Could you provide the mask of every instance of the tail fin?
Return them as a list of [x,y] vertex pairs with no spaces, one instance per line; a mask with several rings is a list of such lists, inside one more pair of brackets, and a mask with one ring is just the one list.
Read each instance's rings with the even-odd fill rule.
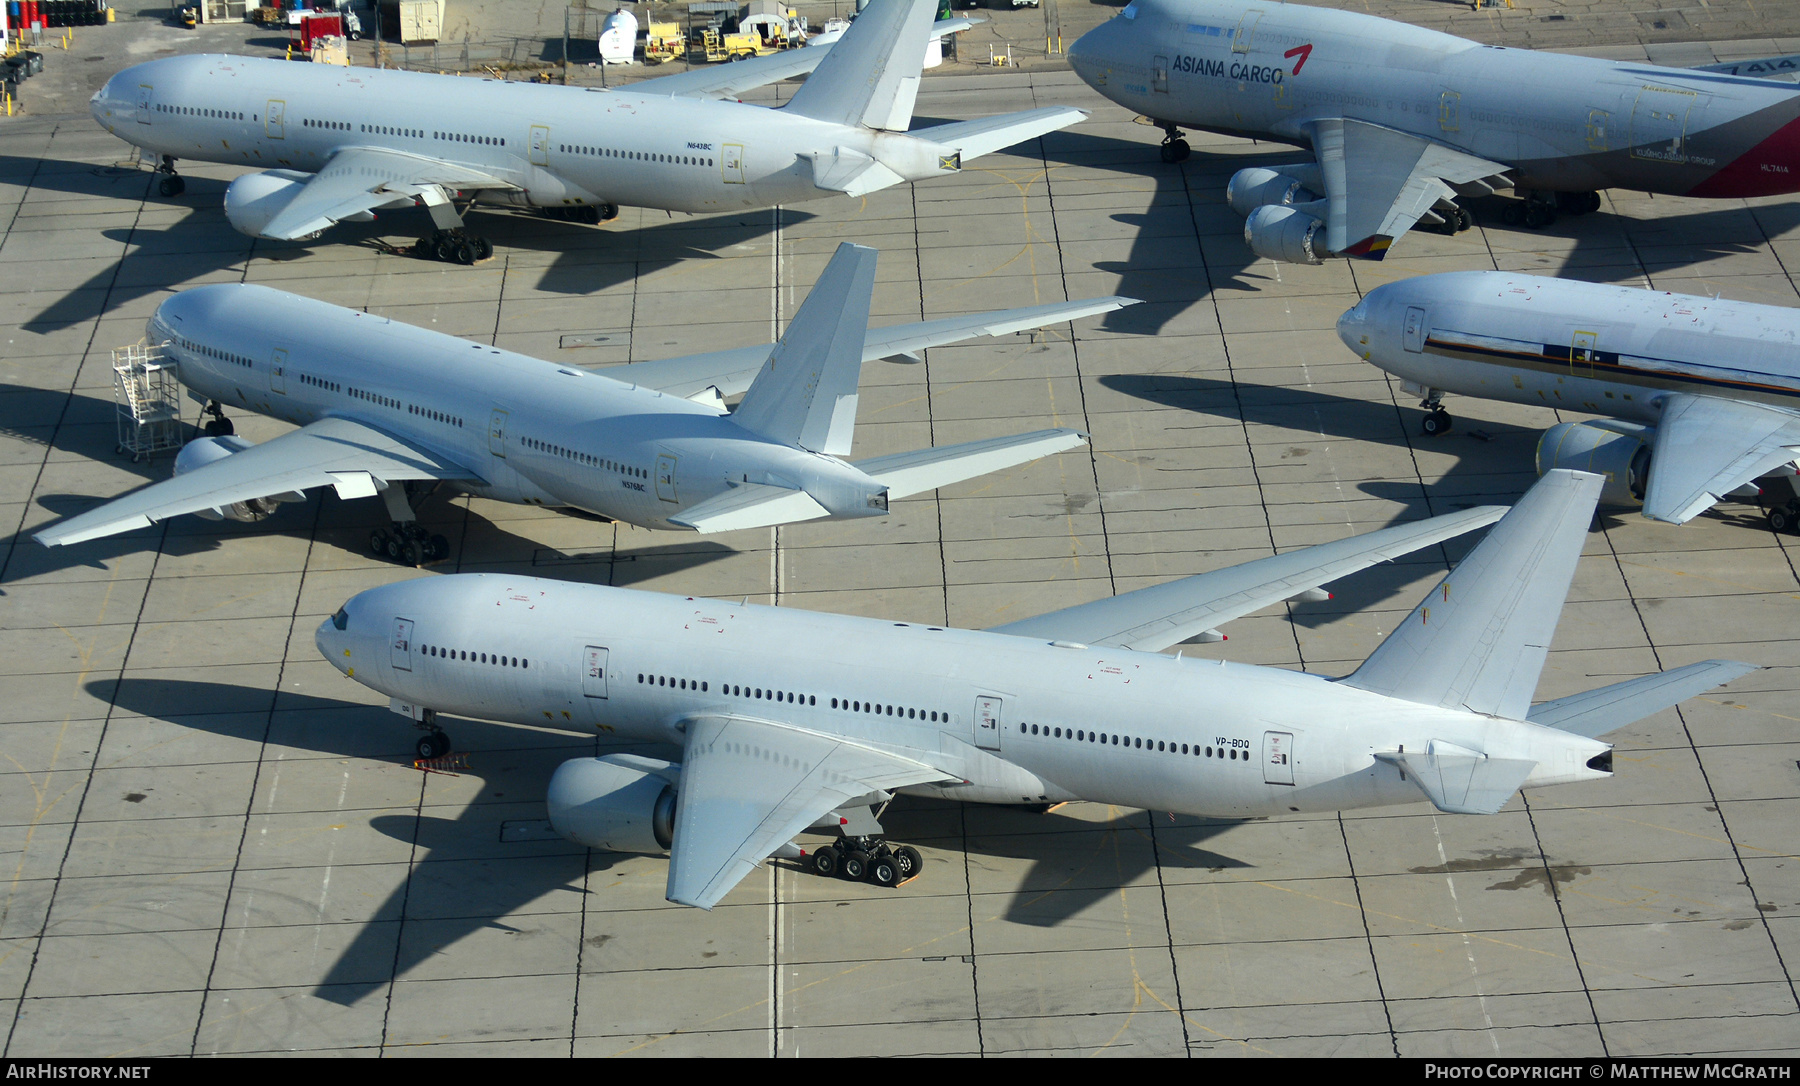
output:
[[902,132],[909,126],[921,79],[925,48],[934,24],[935,0],[873,0],[783,109],[795,114],[830,123]]
[[769,440],[833,456],[847,455],[851,447],[858,397],[857,393],[878,253],[872,248],[842,243],[730,418],[738,425]]
[[1600,475],[1556,469],[1546,474],[1477,546],[1343,684],[1410,701],[1518,720],[1525,719],[1604,481]]

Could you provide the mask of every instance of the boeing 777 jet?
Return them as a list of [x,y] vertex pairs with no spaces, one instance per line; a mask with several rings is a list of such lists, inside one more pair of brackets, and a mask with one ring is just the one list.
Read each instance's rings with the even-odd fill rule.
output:
[[918,872],[918,851],[881,840],[877,812],[897,791],[985,803],[1038,805],[1078,799],[1206,816],[1263,817],[1427,800],[1445,813],[1496,813],[1520,788],[1606,779],[1613,771],[1612,748],[1598,737],[1754,669],[1748,664],[1712,660],[1538,704],[1531,701],[1593,514],[1600,478],[1560,470],[1544,477],[1351,676],[1336,680],[1292,671],[1159,653],[1226,621],[1288,598],[1315,596],[1324,582],[1498,520],[1503,510],[1486,506],[1222,569],[980,632],[493,574],[418,579],[361,592],[316,630],[317,647],[332,664],[426,728],[421,754],[446,753],[439,713],[575,729],[607,739],[679,747],[679,762],[631,752],[568,761],[555,772],[546,796],[553,826],[575,843],[618,852],[670,852],[667,899],[709,909],[768,856],[801,857],[793,837],[812,826],[839,827],[846,838],[806,857],[815,870],[893,884]]
[[1508,219],[1542,226],[1560,210],[1579,214],[1601,206],[1597,190],[1618,187],[1669,195],[1741,198],[1800,192],[1800,88],[1740,73],[1754,65],[1718,65],[1716,70],[1690,70],[1496,47],[1366,14],[1252,0],[1132,0],[1119,15],[1081,37],[1068,51],[1071,65],[1094,89],[1165,128],[1164,161],[1178,162],[1189,155],[1182,128],[1279,141],[1311,149],[1313,162],[1240,170],[1228,183],[1227,200],[1246,219],[1245,240],[1258,257],[1312,264],[1334,255],[1382,257],[1390,243],[1419,223],[1448,234],[1471,225],[1459,199],[1510,189],[1524,199],[1507,206]]
[[[192,288],[161,304],[149,322],[149,337],[176,364],[179,382],[208,403],[210,436],[186,444],[176,461],[174,476],[39,531],[34,538],[51,547],[111,535],[187,513],[255,522],[310,488],[333,487],[341,498],[380,496],[395,524],[371,532],[371,548],[414,565],[446,555],[448,542],[425,533],[416,520],[407,485],[444,483],[498,501],[580,509],[645,527],[716,532],[813,520],[884,516],[891,501],[1082,445],[1086,435],[1059,428],[849,462],[862,363],[984,335],[999,335],[1116,309],[1132,300],[1110,297],[868,329],[876,251],[845,243],[838,250],[777,344],[631,365],[600,373],[552,363],[254,285],[224,284]],[[229,404],[298,424],[300,428],[255,446],[236,436],[222,409]],[[723,402],[741,391],[743,399],[728,413]]]
[[[378,210],[425,205],[436,228],[423,247],[440,258],[468,264],[491,253],[491,243],[467,231],[457,202],[531,208],[593,224],[612,217],[620,204],[700,214],[762,208],[842,195],[859,196],[900,183],[954,174],[963,162],[1074,123],[1086,114],[1075,108],[1048,107],[909,131],[927,41],[933,33],[934,0],[875,0],[838,42],[648,80],[618,89],[573,87],[217,55],[169,57],[135,65],[114,76],[92,99],[91,112],[103,127],[159,159],[164,195],[180,193],[179,158],[256,167],[231,183],[225,194],[226,217],[243,234],[274,239],[306,239],[341,221],[367,221]],[[722,98],[810,71],[810,79],[778,110]]]
[[1603,498],[1614,504],[1642,505],[1646,517],[1680,524],[1728,496],[1761,497],[1776,530],[1800,526],[1800,475],[1800,310],[1503,272],[1457,272],[1405,279],[1376,288],[1337,322],[1340,339],[1360,356],[1401,379],[1421,397],[1426,435],[1446,432],[1452,420],[1440,403],[1445,392],[1610,416],[1602,420],[1563,421],[1547,430],[1538,447],[1538,469],[1573,468],[1603,473],[1609,481]]

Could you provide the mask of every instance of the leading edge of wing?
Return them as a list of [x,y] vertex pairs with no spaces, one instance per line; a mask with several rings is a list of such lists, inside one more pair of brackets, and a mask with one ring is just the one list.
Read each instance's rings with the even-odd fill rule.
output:
[[1403,235],[1440,201],[1456,197],[1455,185],[1467,184],[1504,174],[1510,167],[1450,148],[1427,138],[1376,124],[1345,118],[1326,118],[1310,122],[1311,140],[1326,192],[1326,245],[1332,252],[1346,255],[1381,254],[1388,242]]
[[36,533],[33,538],[47,547],[70,544],[144,527],[171,517],[279,494],[332,485],[345,497],[373,495],[386,484],[419,479],[468,480],[478,476],[461,466],[374,427],[345,418],[329,417],[170,479],[154,483]]
[[485,172],[420,155],[379,147],[350,147],[339,151],[263,226],[263,237],[286,240],[304,238],[327,228],[349,216],[413,198],[424,185],[439,185],[457,189],[489,189],[514,187]]
[[[1139,303],[1138,299],[1108,296],[873,328],[866,331],[863,361],[907,355],[929,348],[986,336],[999,336],[1103,313]],[[596,368],[590,372],[682,398],[689,398],[715,387],[726,398],[743,393],[765,364],[774,345],[758,345],[675,358]]]
[[1706,510],[1723,497],[1782,464],[1795,461],[1800,443],[1800,417],[1780,408],[1715,397],[1678,393],[1668,396],[1657,424],[1642,513],[1651,519],[1680,524]]
[[1157,652],[1227,621],[1300,594],[1357,571],[1496,522],[1506,513],[1506,506],[1481,506],[1177,580],[992,628],[990,632]]
[[708,715],[688,720],[666,896],[672,902],[709,909],[763,860],[830,811],[857,797],[914,784],[957,779],[930,765],[846,740],[774,721],[730,715]]

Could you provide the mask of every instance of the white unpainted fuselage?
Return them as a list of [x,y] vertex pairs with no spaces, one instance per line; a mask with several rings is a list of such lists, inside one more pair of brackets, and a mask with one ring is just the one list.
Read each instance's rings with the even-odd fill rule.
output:
[[1200,815],[1253,816],[1414,802],[1422,795],[1376,752],[1423,751],[1433,741],[1536,763],[1528,787],[1608,777],[1588,765],[1608,744],[1536,725],[1406,702],[1293,671],[1144,652],[1053,643],[1015,636],[499,575],[460,575],[391,585],[361,593],[315,635],[321,654],[357,681],[400,701],[449,713],[524,724],[551,725],[623,741],[681,743],[683,721],[707,714],[738,714],[838,736],[938,767],[965,782],[906,790],[981,803],[1035,803],[1082,799]]

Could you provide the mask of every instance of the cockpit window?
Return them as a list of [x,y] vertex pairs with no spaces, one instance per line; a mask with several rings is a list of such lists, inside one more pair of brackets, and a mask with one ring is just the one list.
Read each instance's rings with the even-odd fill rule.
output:
[[343,631],[347,629],[348,619],[347,611],[344,607],[340,607],[331,617],[331,621],[334,628],[339,631]]
[[1133,2],[1127,5],[1121,12],[1121,16],[1127,19],[1135,19],[1138,5],[1137,0],[1133,0]]

